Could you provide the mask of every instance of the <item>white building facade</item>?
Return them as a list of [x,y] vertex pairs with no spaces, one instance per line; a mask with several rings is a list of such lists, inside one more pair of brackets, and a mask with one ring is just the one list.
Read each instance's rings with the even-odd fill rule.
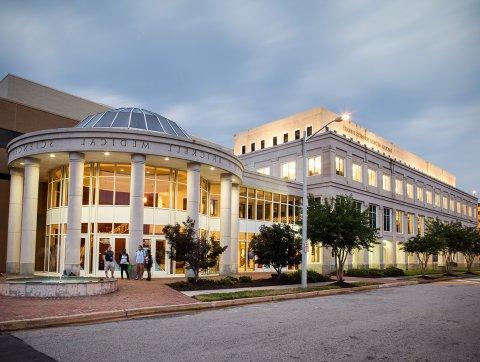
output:
[[[227,249],[210,273],[230,274],[238,272],[269,271],[268,266],[258,265],[248,250],[250,240],[261,225],[279,222],[294,224],[299,221],[301,202],[301,146],[298,134],[317,126],[312,120],[328,121],[334,118],[334,114],[323,110],[321,115],[302,114],[303,120],[278,121],[266,126],[266,131],[252,130],[236,135],[234,151],[201,139],[192,137],[174,122],[155,113],[137,108],[121,108],[90,116],[73,128],[56,129],[29,133],[16,138],[7,145],[11,178],[7,255],[7,272],[28,275],[39,272],[85,275],[103,275],[103,253],[109,245],[113,246],[117,263],[122,250],[126,249],[132,257],[139,244],[150,249],[155,261],[152,272],[154,277],[185,275],[185,265],[168,259],[168,247],[163,232],[163,226],[193,218],[199,231],[218,238]],[[425,219],[437,217],[444,220],[457,220],[472,226],[476,224],[476,199],[454,187],[454,176],[427,163],[418,162],[418,169],[331,130],[314,137],[308,147],[309,167],[308,192],[320,198],[349,193],[371,212],[373,224],[379,228],[382,243],[373,250],[357,252],[348,263],[352,266],[377,266],[395,265],[405,267],[416,263],[399,248],[402,242],[418,232],[423,233]],[[329,252],[320,248],[310,248],[309,267],[324,271],[332,270],[333,262]],[[36,210],[40,207],[46,210],[44,219]]]

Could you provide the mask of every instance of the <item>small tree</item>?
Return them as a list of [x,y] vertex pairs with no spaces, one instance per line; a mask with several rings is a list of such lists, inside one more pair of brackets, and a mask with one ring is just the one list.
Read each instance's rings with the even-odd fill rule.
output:
[[335,258],[337,282],[343,283],[344,267],[348,255],[357,249],[370,249],[373,245],[378,244],[377,237],[377,229],[371,227],[368,210],[362,211],[352,196],[338,196],[335,198],[325,199],[324,202],[318,201],[310,195],[308,207],[308,221],[307,234],[313,244],[320,244],[324,247],[329,247],[332,251],[332,256]]
[[227,246],[221,247],[220,242],[212,237],[209,241],[204,235],[196,236],[195,223],[190,217],[187,221],[183,222],[183,227],[177,223],[174,225],[166,225],[163,230],[167,241],[170,247],[169,256],[172,260],[185,262],[187,267],[193,271],[196,281],[198,280],[200,272],[208,268],[216,265],[218,257],[227,249]]
[[458,249],[461,251],[464,256],[467,264],[467,269],[468,273],[472,273],[472,266],[474,261],[477,256],[480,256],[480,231],[475,228],[464,227],[465,236],[459,241],[459,245]]
[[250,244],[250,250],[256,257],[258,263],[271,265],[280,277],[283,268],[289,266],[301,263],[301,240],[298,236],[298,234],[290,225],[284,224],[273,224],[269,226],[264,225],[260,226],[259,233],[254,235]]
[[454,264],[454,257],[460,250],[460,246],[467,236],[465,228],[463,228],[461,223],[444,223],[437,219],[431,222],[426,232],[434,238],[440,243],[440,250],[443,254],[445,259],[445,270],[446,274],[452,274],[452,268]]
[[439,250],[441,247],[437,239],[427,234],[423,236],[418,235],[410,238],[407,242],[404,243],[402,249],[408,253],[415,254],[420,263],[420,267],[421,275],[424,276],[427,268],[429,259],[431,255],[438,254]]

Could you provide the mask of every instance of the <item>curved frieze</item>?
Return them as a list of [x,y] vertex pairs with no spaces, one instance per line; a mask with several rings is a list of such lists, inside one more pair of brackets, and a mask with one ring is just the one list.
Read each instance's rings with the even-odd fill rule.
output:
[[120,129],[110,129],[106,131],[102,129],[87,129],[67,128],[42,131],[29,133],[16,138],[7,145],[8,159],[9,164],[18,159],[45,153],[70,152],[107,152],[138,153],[148,155],[176,158],[208,165],[227,171],[242,179],[243,165],[234,155],[227,152],[220,146],[214,148],[214,144],[167,135],[153,135],[149,132],[139,131],[134,132]]

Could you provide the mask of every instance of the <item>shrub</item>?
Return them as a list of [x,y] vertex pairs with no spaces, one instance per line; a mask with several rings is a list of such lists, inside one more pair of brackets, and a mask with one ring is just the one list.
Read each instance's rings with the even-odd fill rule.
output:
[[[301,284],[301,270],[295,270],[297,271],[287,273],[283,273],[277,276],[276,274],[272,274],[272,278],[278,279],[281,283],[286,284]],[[312,270],[307,270],[307,282],[310,283],[325,282],[330,280],[330,278],[316,271]]]
[[389,277],[393,277],[404,276],[405,274],[403,270],[402,269],[391,266],[390,266],[386,268],[385,268],[383,272],[385,276]]
[[228,286],[236,284],[239,282],[239,279],[235,277],[231,276],[227,276],[227,277],[217,280],[216,283],[222,285]]
[[240,283],[251,283],[252,281],[252,277],[248,276],[240,276],[238,279]]
[[366,277],[379,278],[384,276],[384,272],[380,269],[372,268],[362,268],[354,269],[356,268],[352,269],[349,269],[346,274],[346,275],[356,277]]

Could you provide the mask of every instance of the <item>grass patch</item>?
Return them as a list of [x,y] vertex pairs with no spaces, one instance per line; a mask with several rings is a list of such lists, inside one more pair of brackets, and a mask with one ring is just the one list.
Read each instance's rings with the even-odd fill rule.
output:
[[275,289],[253,290],[248,290],[242,291],[221,293],[203,294],[195,296],[194,298],[200,301],[205,302],[247,298],[288,294],[295,294],[299,293],[317,291],[347,288],[353,288],[368,285],[376,285],[379,283],[371,282],[356,282],[354,283],[345,283],[341,286],[334,283],[322,286],[309,287],[305,288],[295,288]]

